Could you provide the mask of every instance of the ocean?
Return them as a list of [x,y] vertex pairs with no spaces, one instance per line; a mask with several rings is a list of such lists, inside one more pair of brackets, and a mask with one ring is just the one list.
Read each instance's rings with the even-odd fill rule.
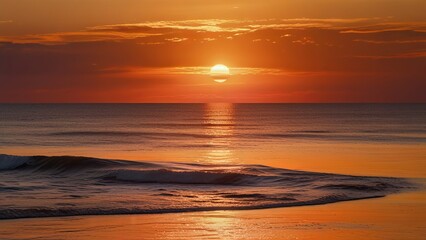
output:
[[0,104],[0,219],[35,217],[113,214],[182,212],[208,210],[247,209],[310,205],[384,196],[389,194],[415,189],[414,178],[425,178],[426,142],[426,104],[243,104],[215,103],[211,104]]

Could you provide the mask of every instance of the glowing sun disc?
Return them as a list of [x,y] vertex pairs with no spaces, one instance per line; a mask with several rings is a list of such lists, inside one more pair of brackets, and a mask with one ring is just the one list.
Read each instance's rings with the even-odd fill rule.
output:
[[222,64],[218,64],[210,68],[210,75],[214,80],[215,82],[222,83],[226,81],[230,76],[230,71],[228,67]]

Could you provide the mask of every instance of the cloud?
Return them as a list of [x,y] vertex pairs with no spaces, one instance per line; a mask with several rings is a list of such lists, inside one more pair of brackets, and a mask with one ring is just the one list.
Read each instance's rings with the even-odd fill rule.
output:
[[316,44],[315,41],[312,40],[307,37],[302,37],[304,38],[292,41],[294,43],[303,44],[301,45],[312,44]]
[[393,40],[383,41],[377,40],[359,39],[354,39],[353,41],[366,43],[375,44],[419,44],[426,43],[426,39],[412,40]]
[[[213,91],[234,97],[237,92],[248,99],[252,96],[295,96],[294,101],[303,99],[304,94],[311,93],[324,99],[329,99],[324,92],[335,94],[333,99],[348,99],[354,101],[362,97],[364,93],[372,98],[384,92],[389,99],[424,99],[424,73],[418,70],[424,66],[426,32],[421,23],[409,22],[394,23],[390,18],[324,19],[302,19],[218,20],[159,21],[130,24],[119,24],[90,27],[80,31],[0,37],[0,94],[0,99],[18,99],[20,95],[42,99],[55,100],[67,96],[71,99],[106,100],[112,95],[125,99],[157,99],[162,96],[183,95],[194,96],[196,92],[206,96]],[[220,89],[208,78],[209,66],[222,62],[231,68],[232,78]],[[99,96],[91,98],[91,91]],[[397,93],[401,89],[405,90],[404,94]]]
[[181,38],[175,37],[173,38],[167,38],[164,40],[171,42],[176,42],[174,43],[179,42],[180,42],[188,40],[188,38]]
[[424,52],[415,52],[403,53],[395,55],[385,55],[373,56],[375,55],[367,56],[356,56],[359,58],[378,59],[401,59],[420,58],[426,58],[426,51],[422,51]]
[[385,21],[383,22],[375,22],[362,26],[357,26],[350,29],[343,29],[342,28],[341,33],[355,34],[367,34],[385,32],[409,31],[413,31],[425,33],[426,31],[426,23],[424,22],[401,22]]
[[245,21],[235,20],[211,19],[207,19],[205,20],[192,20],[170,21],[159,21],[149,22],[130,24],[120,24],[99,26],[90,28],[88,29],[95,30],[107,30],[124,31],[134,30],[159,29],[190,30],[196,31],[219,32],[232,32],[250,30],[245,28],[231,27],[226,27],[226,24],[240,24]]
[[[162,35],[167,36],[178,33],[190,35],[198,33],[227,34],[228,39],[247,33],[265,30],[303,30],[310,29],[337,30],[341,33],[350,34],[361,34],[376,33],[394,31],[409,31],[426,32],[426,24],[422,22],[393,22],[389,19],[375,18],[333,19],[296,18],[294,19],[270,19],[248,20],[231,20],[217,19],[195,20],[173,21],[157,21],[127,24],[118,24],[89,27],[81,31],[69,32],[63,32],[44,34],[38,34],[15,36],[1,36],[0,41],[6,42],[21,43],[62,44],[77,42],[106,41],[118,41]],[[289,33],[284,33],[280,36],[290,37]],[[212,39],[216,37],[212,36],[205,39]],[[228,34],[235,33],[234,37]],[[179,38],[187,38],[185,35]],[[170,36],[166,39],[173,39]]]
[[[174,67],[158,67],[154,68],[133,66],[128,66],[124,67],[117,67],[107,68],[99,70],[101,72],[107,74],[116,74],[121,77],[130,77],[148,75],[201,75],[208,76],[210,72],[210,67],[202,66],[196,66]],[[291,72],[276,68],[266,68],[244,67],[231,67],[230,71],[232,76],[257,75],[279,75],[283,76],[288,75],[297,75],[308,74],[303,72]]]
[[114,32],[102,32],[82,31],[77,32],[65,32],[49,34],[38,34],[19,36],[6,36],[0,37],[0,42],[26,43],[30,43],[49,44],[53,45],[56,44],[64,44],[76,42],[83,42],[106,41],[112,41],[130,39],[159,35],[154,33],[145,33],[141,32],[129,34],[130,33]]

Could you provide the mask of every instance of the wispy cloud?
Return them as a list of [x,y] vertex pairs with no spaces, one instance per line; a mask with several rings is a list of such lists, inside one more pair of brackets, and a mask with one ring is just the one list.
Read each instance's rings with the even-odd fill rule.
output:
[[421,51],[423,52],[413,52],[405,53],[394,55],[380,55],[362,56],[356,56],[359,58],[378,59],[398,59],[417,58],[426,58],[426,51]]
[[361,26],[357,26],[350,29],[343,29],[342,28],[341,33],[363,34],[367,34],[385,32],[407,31],[426,32],[426,22],[398,22],[388,21],[384,21],[382,22],[373,22],[367,25]]
[[[204,33],[217,34],[213,36],[205,36],[203,41],[208,41],[213,39],[217,39],[216,35],[225,34],[227,39],[232,39],[236,36],[266,30],[282,31],[314,29],[333,30],[346,34],[361,34],[376,33],[394,31],[407,31],[426,32],[426,23],[422,22],[394,22],[387,18],[364,18],[342,19],[327,19],[298,18],[294,19],[270,19],[248,20],[230,20],[218,19],[196,20],[174,21],[156,21],[139,23],[106,25],[90,27],[80,31],[70,32],[62,32],[46,34],[39,34],[16,36],[0,36],[0,41],[6,42],[23,43],[59,44],[77,42],[108,41],[117,41],[155,36],[164,35],[163,41],[181,42],[170,39],[188,39],[190,34],[199,34]],[[291,36],[289,33],[283,32],[279,36]],[[179,33],[181,36],[174,36]],[[150,41],[158,43],[160,41]]]
[[181,38],[176,37],[172,38],[167,38],[164,40],[171,42],[182,42],[188,40],[188,38]]
[[[133,76],[138,75],[209,75],[210,71],[210,67],[206,66],[198,66],[176,67],[157,67],[153,68],[149,67],[128,66],[124,67],[117,67],[107,68],[99,70],[100,73],[106,73],[108,74],[113,73],[121,75]],[[287,72],[282,69],[274,68],[266,68],[244,67],[235,67],[230,69],[231,72],[231,76],[248,75],[283,75],[306,74],[301,72]]]
[[93,30],[102,31],[106,30],[109,31],[132,31],[152,29],[159,29],[190,30],[196,31],[219,32],[229,32],[246,31],[250,30],[250,29],[233,26],[225,26],[228,24],[240,24],[245,21],[235,20],[211,19],[205,20],[193,20],[171,21],[160,21],[139,23],[129,24],[124,24],[106,25],[89,28],[89,30]]
[[417,44],[426,43],[426,39],[407,40],[387,40],[387,41],[363,39],[355,39],[352,41],[359,42],[374,44]]
[[159,35],[154,33],[146,33],[142,32],[129,34],[120,32],[100,32],[82,31],[77,32],[64,32],[48,34],[38,34],[19,36],[0,36],[0,42],[26,43],[56,44],[64,44],[76,42],[82,42],[105,41],[124,40]]

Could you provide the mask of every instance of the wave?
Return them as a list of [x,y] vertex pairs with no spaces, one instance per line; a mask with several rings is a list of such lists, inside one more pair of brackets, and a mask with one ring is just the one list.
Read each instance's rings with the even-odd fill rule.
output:
[[6,155],[0,154],[0,170],[11,170],[23,165],[24,164],[31,158],[27,157],[19,156]]
[[134,182],[145,183],[159,183],[182,184],[201,184],[224,185],[248,185],[258,183],[267,176],[260,177],[256,175],[233,172],[215,171],[175,171],[164,169],[160,169],[158,170],[120,170],[108,175],[107,178],[112,178],[117,180]]
[[70,131],[66,132],[58,132],[50,133],[50,135],[55,136],[66,136],[70,137],[75,136],[75,137],[88,136],[93,136],[116,137],[137,137],[156,138],[167,137],[198,138],[218,138],[231,137],[226,135],[222,136],[215,136],[204,134],[187,133],[171,132],[152,132],[146,131],[148,132],[138,131]]
[[179,212],[211,210],[251,209],[277,207],[301,206],[378,197],[415,188],[416,185],[405,179],[381,177],[353,176],[290,170],[258,165],[233,165],[181,163],[171,162],[146,162],[102,159],[74,156],[59,156],[55,157],[39,156],[22,156],[0,155],[0,219],[86,215]]
[[143,139],[165,139],[182,138],[205,139],[245,139],[268,140],[305,139],[323,141],[372,142],[402,142],[408,143],[413,142],[422,143],[426,142],[426,138],[421,130],[408,131],[362,130],[355,132],[316,130],[308,130],[281,132],[269,132],[265,133],[247,132],[229,132],[218,135],[182,132],[165,132],[143,131],[125,131],[121,130],[109,131],[93,131],[64,131],[48,133],[48,136],[72,137],[98,137],[96,138],[102,137],[110,139],[114,139],[114,141],[123,141],[123,138],[137,138],[139,141]]
[[61,156],[55,157],[35,156],[29,157],[5,155],[0,155],[0,170],[8,170],[31,171],[31,174],[46,174],[77,175],[86,174],[86,176],[109,180],[145,183],[200,184],[233,185],[240,185],[254,183],[262,178],[263,180],[271,178],[271,177],[245,173],[241,172],[241,168],[235,166],[213,165],[190,164],[168,163],[156,163],[140,162],[120,160],[112,160],[72,156]]
[[[60,208],[38,208],[20,209],[16,208],[4,209],[0,209],[0,219],[12,219],[29,218],[52,217],[79,216],[96,215],[117,215],[140,214],[151,214],[174,213],[196,212],[203,211],[213,211],[236,210],[248,210],[261,209],[285,207],[307,206],[314,205],[320,205],[353,200],[358,200],[383,197],[383,195],[347,199],[347,197],[343,195],[337,195],[333,196],[329,196],[307,201],[291,202],[286,202],[287,199],[279,199],[285,202],[270,204],[256,204],[249,206],[216,206],[169,208],[159,208],[155,209],[134,207],[132,208],[122,208],[73,208],[68,207]],[[257,199],[253,199],[254,202]]]
[[426,137],[420,136],[409,136],[393,134],[357,134],[339,133],[317,132],[308,132],[304,132],[286,133],[274,133],[258,134],[257,136],[262,138],[273,139],[305,139],[327,141],[325,140],[344,141],[354,141],[358,142],[362,141],[373,142],[417,142],[422,143],[426,142]]

